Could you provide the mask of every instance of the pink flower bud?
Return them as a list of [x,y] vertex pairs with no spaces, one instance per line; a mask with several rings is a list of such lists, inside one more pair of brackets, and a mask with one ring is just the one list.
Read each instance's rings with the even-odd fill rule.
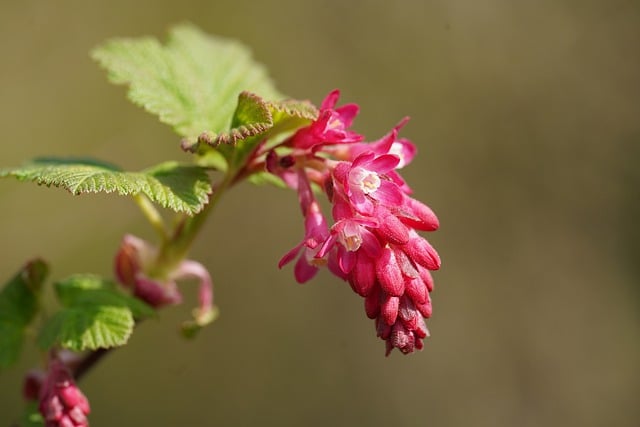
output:
[[48,372],[40,392],[40,399],[39,410],[45,421],[46,427],[83,427],[88,426],[87,416],[90,412],[90,407],[88,401],[82,392],[79,390],[65,365],[59,359],[54,359],[50,361]]
[[373,319],[378,318],[380,311],[380,294],[378,286],[374,286],[371,292],[365,298],[365,311],[368,318]]
[[424,239],[418,236],[411,239],[409,241],[403,248],[406,254],[414,261],[430,270],[438,270],[440,267],[440,258],[435,249]]
[[374,261],[361,251],[357,255],[357,261],[350,277],[349,282],[355,292],[361,296],[366,297],[371,291],[375,285],[376,279],[375,265]]
[[385,210],[381,210],[380,219],[380,224],[378,231],[389,243],[398,244],[406,244],[409,240],[409,231],[405,225],[395,216]]
[[405,282],[405,289],[406,293],[415,303],[420,304],[425,303],[428,297],[428,292],[427,288],[422,279],[420,277],[416,278],[407,278]]
[[383,290],[389,294],[395,296],[401,296],[404,292],[404,280],[400,269],[398,265],[393,251],[388,247],[383,249],[380,257],[376,262],[376,274]]
[[398,314],[399,307],[399,303],[400,299],[395,296],[390,296],[386,296],[381,305],[381,316],[387,325],[393,325],[396,321]]
[[25,376],[23,386],[23,397],[27,400],[37,400],[40,394],[40,391],[45,379],[45,373],[40,370],[33,370],[28,372]]

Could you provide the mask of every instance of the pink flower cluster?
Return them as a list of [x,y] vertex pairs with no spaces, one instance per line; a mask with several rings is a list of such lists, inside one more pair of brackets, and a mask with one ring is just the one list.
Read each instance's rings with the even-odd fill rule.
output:
[[[349,129],[358,111],[358,105],[350,104],[335,108],[339,95],[335,90],[323,101],[318,118],[268,153],[266,157],[266,169],[281,178],[289,186],[297,190],[305,225],[305,238],[280,260],[281,267],[297,258],[294,269],[295,279],[301,283],[309,281],[324,264],[336,275],[348,281],[354,291],[363,298],[367,316],[375,320],[378,337],[386,341],[387,356],[395,347],[405,354],[421,349],[428,332],[424,319],[432,315],[430,294],[434,286],[430,271],[440,268],[440,259],[436,251],[417,231],[434,231],[439,227],[438,219],[430,208],[409,196],[412,191],[397,171],[413,160],[417,148],[409,141],[398,137],[399,130],[406,123],[405,119],[380,140],[370,143],[363,142],[363,137]],[[330,227],[312,191],[313,183],[326,194],[332,206],[333,223]]]
[[28,377],[25,386],[25,394],[27,398],[39,398],[39,411],[43,417],[45,427],[85,427],[89,425],[87,416],[90,412],[88,400],[75,383],[64,363],[58,359],[52,359],[49,364],[48,372],[42,381],[38,373]]

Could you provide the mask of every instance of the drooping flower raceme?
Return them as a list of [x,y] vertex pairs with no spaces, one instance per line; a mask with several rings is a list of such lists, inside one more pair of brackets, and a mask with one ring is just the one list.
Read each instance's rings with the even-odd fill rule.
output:
[[[283,257],[279,265],[283,266],[300,254],[294,270],[297,282],[303,283],[312,278],[320,266],[325,265],[335,274],[348,282],[356,293],[364,298],[365,312],[375,322],[378,336],[386,342],[386,355],[396,348],[406,354],[423,347],[423,341],[429,334],[424,319],[431,317],[432,309],[429,292],[434,288],[430,271],[440,269],[440,259],[436,251],[417,231],[434,231],[439,227],[438,219],[430,208],[410,196],[411,190],[397,171],[413,160],[417,149],[409,140],[397,138],[400,128],[406,123],[405,119],[380,140],[370,143],[363,142],[364,138],[349,129],[359,107],[352,104],[335,108],[339,93],[335,91],[328,95],[322,104],[318,118],[307,127],[301,129],[267,155],[266,166],[270,172],[281,177],[286,184],[298,191],[300,204],[305,221],[305,236],[302,242]],[[333,224],[329,226],[311,189],[312,183],[324,191],[332,205]]]

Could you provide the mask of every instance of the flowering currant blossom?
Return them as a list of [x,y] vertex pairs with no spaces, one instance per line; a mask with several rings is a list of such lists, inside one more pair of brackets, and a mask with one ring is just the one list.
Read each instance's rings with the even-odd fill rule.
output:
[[[397,171],[413,160],[417,149],[409,140],[398,138],[398,133],[407,120],[402,121],[380,140],[370,143],[363,142],[363,137],[348,129],[359,109],[353,104],[335,108],[340,93],[333,91],[323,102],[317,119],[269,152],[266,157],[266,168],[298,192],[300,204],[305,221],[305,235],[303,241],[286,254],[279,263],[280,268],[300,254],[294,270],[296,280],[301,283],[311,279],[321,265],[326,265],[333,273],[347,281],[355,292],[364,298],[365,312],[375,323],[378,336],[385,341],[387,356],[395,347],[405,354],[421,348],[428,332],[424,319],[430,317],[432,312],[430,293],[434,287],[430,271],[440,269],[440,259],[436,251],[417,231],[434,231],[439,227],[438,219],[430,208],[410,196],[411,189]],[[329,226],[311,189],[313,183],[325,192],[332,206],[333,223]]]
[[[36,381],[35,377],[27,378],[26,390],[33,389],[39,386],[39,410],[43,418],[45,427],[82,427],[89,426],[87,416],[90,412],[88,400],[76,385],[69,371],[63,362],[54,357],[49,363],[48,370],[41,384],[34,385]],[[33,391],[29,391],[27,397],[32,397]]]
[[125,235],[115,258],[115,271],[118,281],[127,288],[131,289],[134,295],[154,307],[161,307],[166,305],[177,304],[182,301],[182,296],[177,286],[176,280],[193,278],[200,281],[199,296],[199,306],[194,312],[195,326],[203,326],[213,320],[214,315],[213,298],[213,288],[210,274],[204,266],[196,261],[186,260],[180,262],[176,268],[167,274],[164,279],[152,278],[148,276],[147,271],[153,264],[158,254],[157,249],[145,241],[132,235]]

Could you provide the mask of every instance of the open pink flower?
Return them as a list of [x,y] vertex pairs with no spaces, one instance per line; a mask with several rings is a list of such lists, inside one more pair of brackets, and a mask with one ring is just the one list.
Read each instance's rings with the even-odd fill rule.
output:
[[341,188],[355,210],[361,214],[370,215],[374,213],[374,202],[392,206],[400,204],[402,200],[402,192],[398,186],[385,175],[396,167],[399,161],[397,156],[388,154],[377,156],[372,152],[365,152],[357,157],[353,163],[345,162],[340,162],[332,173],[337,188]]
[[362,136],[348,129],[349,128],[358,112],[359,108],[356,104],[348,104],[334,109],[339,97],[339,90],[334,90],[325,99],[321,105],[318,118],[314,121],[309,126],[302,128],[295,133],[292,139],[292,147],[299,149],[310,149],[317,145],[330,144],[352,143],[363,140]]

